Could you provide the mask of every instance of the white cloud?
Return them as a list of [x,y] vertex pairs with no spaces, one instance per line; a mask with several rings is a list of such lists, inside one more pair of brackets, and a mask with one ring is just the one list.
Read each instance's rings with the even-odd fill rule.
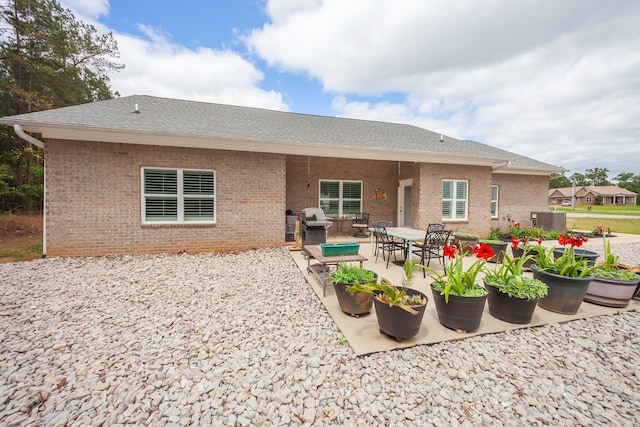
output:
[[166,36],[147,26],[140,26],[140,30],[147,36],[143,38],[115,33],[121,55],[120,61],[127,65],[125,70],[111,76],[112,87],[117,89],[121,95],[142,94],[174,98],[242,105],[281,110],[288,110],[279,92],[262,90],[259,86],[264,74],[252,64],[237,53],[229,50],[217,50],[201,47],[193,50],[172,42]]
[[110,7],[109,6],[109,0],[65,0],[60,2],[63,7],[71,9],[74,13],[75,16],[82,16],[95,19],[101,16],[108,15]]
[[[270,0],[266,9],[272,21],[248,35],[247,44],[270,64],[282,71],[307,74],[318,79],[326,91],[337,95],[332,108],[343,116],[412,123],[457,137],[473,139],[577,171],[592,167],[606,167],[616,173],[623,170],[639,173],[640,145],[640,102],[640,32],[636,23],[640,20],[640,3],[619,1],[604,3],[598,0],[532,1],[488,0],[484,1],[398,0],[309,1],[297,6],[287,0]],[[405,99],[394,104],[376,96],[388,93],[404,94]],[[354,95],[369,96],[369,102],[354,99]]]

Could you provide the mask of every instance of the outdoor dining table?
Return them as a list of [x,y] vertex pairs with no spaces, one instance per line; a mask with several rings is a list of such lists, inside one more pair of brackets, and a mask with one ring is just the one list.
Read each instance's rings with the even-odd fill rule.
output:
[[[412,257],[412,245],[414,241],[424,241],[426,234],[426,229],[416,229],[405,227],[387,227],[386,231],[389,236],[397,238],[403,240],[407,246],[407,254]],[[372,247],[372,252],[374,251],[375,239],[374,229],[370,228],[371,243]],[[397,264],[404,264],[404,259],[402,262],[398,261]]]

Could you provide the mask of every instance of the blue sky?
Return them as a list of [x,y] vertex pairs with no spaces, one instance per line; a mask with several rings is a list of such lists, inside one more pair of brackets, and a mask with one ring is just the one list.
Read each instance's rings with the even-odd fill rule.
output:
[[120,60],[126,68],[111,76],[112,88],[122,95],[141,94],[266,108],[302,113],[408,123],[458,138],[471,139],[569,169],[569,174],[594,167],[609,168],[611,178],[621,171],[640,174],[640,48],[640,2],[632,0],[519,0],[457,0],[213,0],[209,1],[117,0],[65,0],[60,2],[84,22],[92,23],[101,32],[111,31],[119,42]]

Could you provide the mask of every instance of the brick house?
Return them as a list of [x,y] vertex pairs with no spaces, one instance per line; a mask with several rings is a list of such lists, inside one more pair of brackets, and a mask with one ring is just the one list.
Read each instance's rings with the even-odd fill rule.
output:
[[612,185],[610,186],[579,186],[575,188],[575,193],[573,187],[568,187],[549,189],[549,205],[560,205],[563,201],[567,201],[571,202],[572,197],[575,197],[574,205],[595,205],[597,200],[603,205],[636,205],[637,198],[637,194],[629,190]]
[[280,246],[285,244],[285,212],[320,206],[332,217],[362,211],[370,213],[370,221],[390,219],[397,224],[423,229],[430,222],[445,222],[451,229],[488,235],[492,227],[506,227],[510,217],[526,224],[531,211],[547,210],[549,175],[564,169],[473,141],[460,140],[409,125],[318,116],[136,95],[93,103],[2,118],[0,123],[14,126],[20,137],[44,147],[46,164],[45,191],[45,251],[47,256],[80,256],[137,253],[224,251]]

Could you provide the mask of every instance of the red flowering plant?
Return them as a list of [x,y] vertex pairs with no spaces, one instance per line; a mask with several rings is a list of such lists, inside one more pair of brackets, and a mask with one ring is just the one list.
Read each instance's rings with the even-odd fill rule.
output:
[[472,252],[478,259],[469,267],[465,270],[463,264],[466,254],[466,252],[459,254],[456,249],[456,245],[444,245],[444,258],[450,262],[445,262],[444,273],[439,272],[430,267],[426,267],[433,282],[431,286],[445,296],[445,300],[448,304],[450,294],[461,296],[483,296],[487,294],[486,289],[476,282],[477,275],[483,270],[487,260],[494,256],[493,250],[487,244],[481,244],[474,247]]
[[576,258],[574,247],[581,247],[584,240],[579,236],[572,236],[568,234],[563,234],[558,237],[559,244],[566,247],[560,257],[556,259],[554,255],[554,247],[546,249],[540,245],[535,259],[535,269],[563,276],[572,277],[588,277],[592,275],[592,269],[587,260],[581,257]]

